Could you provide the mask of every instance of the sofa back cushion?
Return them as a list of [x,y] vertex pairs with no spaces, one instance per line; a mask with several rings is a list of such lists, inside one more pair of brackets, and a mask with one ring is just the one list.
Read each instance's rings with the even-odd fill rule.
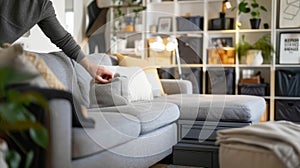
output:
[[121,54],[116,54],[114,55],[118,58],[118,62],[120,66],[138,66],[140,67],[145,71],[149,81],[152,86],[152,90],[154,98],[155,97],[164,96],[165,94],[165,92],[164,91],[158,75],[156,67],[150,62],[146,60],[139,59],[127,56],[125,56]]
[[94,63],[100,65],[107,66],[111,66],[118,65],[118,61],[116,57],[114,56],[110,56],[104,53],[95,53],[93,54],[87,55],[87,58]]
[[89,84],[91,79],[92,79],[89,75],[84,69],[83,67],[74,61],[73,61],[62,52],[54,52],[50,53],[44,53],[38,54],[41,56],[48,66],[66,88],[66,90],[70,91],[78,99],[79,103],[86,106],[87,107],[89,107],[90,102],[89,101]]

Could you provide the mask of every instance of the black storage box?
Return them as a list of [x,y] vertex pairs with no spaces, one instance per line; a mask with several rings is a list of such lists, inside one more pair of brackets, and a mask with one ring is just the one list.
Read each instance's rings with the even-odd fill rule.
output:
[[178,38],[178,47],[179,53],[181,60],[181,64],[202,64],[202,55],[203,41],[202,37],[194,37],[180,36],[182,37]]
[[176,18],[177,24],[177,31],[199,31],[203,30],[203,17],[201,16],[190,16],[188,17],[178,17]]
[[206,93],[213,94],[235,94],[235,73],[234,68],[209,68],[207,69],[206,78]]
[[212,19],[210,20],[209,29],[212,30],[224,30],[233,29],[234,27],[234,18],[214,18],[216,19]]
[[275,110],[276,108],[275,115],[275,120],[285,120],[295,122],[300,122],[300,100],[276,100],[275,105]]
[[265,96],[266,94],[266,88],[267,84],[254,84],[251,83],[247,84],[239,84],[238,89],[239,94],[248,95]]
[[193,92],[195,94],[201,94],[202,92],[202,68],[182,68],[182,73],[183,79],[188,80],[192,82]]
[[280,70],[276,70],[276,80],[275,78],[276,86],[276,92],[275,90],[276,96],[287,96],[296,97],[300,96],[300,69],[278,69]]

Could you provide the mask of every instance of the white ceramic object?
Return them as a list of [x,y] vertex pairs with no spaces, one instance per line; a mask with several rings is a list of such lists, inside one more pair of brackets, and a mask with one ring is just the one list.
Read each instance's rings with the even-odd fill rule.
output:
[[119,52],[126,49],[127,43],[127,39],[117,39],[117,49]]
[[247,59],[246,61],[248,65],[261,65],[263,62],[262,51],[260,50],[248,50],[247,53]]
[[5,141],[1,139],[0,140],[0,168],[8,168],[8,167],[5,160],[5,152],[7,151],[8,147]]

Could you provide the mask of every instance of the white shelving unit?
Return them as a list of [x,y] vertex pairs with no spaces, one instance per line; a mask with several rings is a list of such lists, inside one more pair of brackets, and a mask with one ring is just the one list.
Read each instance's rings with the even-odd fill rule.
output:
[[[127,1],[124,1],[125,5],[114,5],[108,6],[109,10],[109,23],[107,27],[109,28],[108,34],[109,43],[107,51],[113,53],[117,52],[120,53],[143,59],[147,56],[145,50],[141,50],[139,51],[135,50],[135,41],[137,40],[141,40],[142,42],[142,49],[146,48],[145,47],[146,36],[144,35],[146,34],[144,25],[146,25],[145,20],[146,22],[146,17],[147,17],[145,12],[139,12],[139,17],[137,17],[141,20],[140,23],[136,23],[130,26],[132,26],[133,27],[128,30],[126,28],[125,21],[125,17],[132,16],[130,17],[135,16],[135,14],[133,10],[136,9],[140,8],[146,5],[144,1],[143,0],[141,5],[132,4],[134,5],[127,5]],[[119,42],[117,41],[121,39],[126,40],[126,45],[123,47],[126,49],[120,49]],[[119,9],[118,8],[121,10],[124,15],[125,16],[116,16],[115,12]],[[138,31],[135,26],[137,24],[141,25]]]
[[[269,120],[275,120],[275,104],[276,100],[299,100],[299,97],[290,97],[276,96],[275,90],[276,86],[275,71],[279,68],[299,68],[300,71],[300,65],[281,65],[276,62],[277,58],[278,44],[279,33],[288,31],[291,32],[297,32],[300,30],[296,28],[286,29],[280,29],[278,25],[279,9],[279,4],[278,0],[258,0],[260,4],[264,5],[268,10],[268,12],[261,12],[261,16],[262,20],[260,29],[250,29],[250,15],[238,14],[237,8],[233,11],[229,10],[226,11],[226,17],[234,18],[234,26],[232,30],[209,30],[209,21],[214,18],[219,18],[222,6],[222,0],[176,0],[156,2],[150,2],[153,0],[144,0],[144,4],[147,8],[143,15],[144,30],[141,34],[144,41],[144,46],[147,47],[147,40],[158,35],[167,37],[171,35],[174,35],[178,37],[188,36],[197,37],[202,37],[201,51],[202,59],[202,63],[183,64],[182,68],[202,68],[202,80],[201,84],[203,93],[206,94],[207,87],[206,84],[206,73],[209,68],[233,68],[235,77],[235,94],[238,94],[238,83],[242,75],[242,71],[246,69],[251,69],[256,72],[260,71],[266,83],[269,83],[268,95],[263,96],[268,103],[269,112],[268,117]],[[246,41],[252,44],[253,43],[265,34],[271,34],[271,42],[273,45],[275,52],[270,63],[254,66],[239,63],[238,54],[235,55],[235,64],[208,64],[208,53],[207,49],[211,46],[211,38],[216,37],[228,37],[232,38],[233,47],[240,41],[243,35],[245,35]],[[177,28],[176,17],[185,16],[186,14],[193,16],[203,16],[203,30],[195,31],[178,31]],[[168,17],[172,18],[172,29],[168,32],[150,32],[150,27],[158,24],[159,17]],[[166,65],[158,63],[156,67],[165,68],[176,67],[176,63]],[[233,6],[237,7],[240,1],[242,0],[229,0]],[[146,48],[144,55],[144,59],[149,59],[149,49]],[[264,30],[263,26],[266,23],[269,27]],[[249,3],[253,0],[247,0]],[[236,23],[242,23],[241,27],[240,25]]]
[[[262,12],[261,15],[262,21],[261,28],[265,22],[269,25],[269,29],[251,29],[249,20],[250,16],[244,14],[238,15],[237,8],[233,11],[229,10],[226,11],[226,17],[234,18],[235,22],[233,30],[209,30],[209,21],[214,18],[218,18],[221,11],[222,4],[222,0],[202,0],[182,1],[184,0],[163,1],[159,3],[151,3],[151,0],[147,0],[147,21],[146,28],[148,32],[150,25],[157,25],[159,17],[172,17],[172,31],[168,33],[163,33],[166,35],[175,35],[178,37],[190,34],[188,35],[202,36],[203,40],[202,47],[202,64],[190,64],[182,65],[182,67],[197,67],[202,68],[203,73],[202,76],[202,90],[205,94],[206,88],[206,71],[210,68],[234,68],[235,72],[235,94],[238,94],[238,82],[241,77],[243,69],[252,69],[256,71],[263,71],[262,75],[266,82],[270,84],[269,95],[263,97],[268,101],[269,107],[269,120],[274,120],[275,104],[275,83],[274,84],[275,76],[275,68],[280,65],[276,65],[276,53],[274,53],[273,60],[268,64],[264,64],[257,66],[253,66],[239,63],[238,57],[236,53],[235,64],[208,64],[207,50],[211,45],[210,39],[213,37],[232,37],[233,44],[237,44],[244,34],[248,43],[252,43],[265,34],[271,34],[271,39],[275,49],[276,49],[276,32],[283,31],[280,29],[276,29],[277,21],[277,0],[267,0],[269,1],[260,0],[259,2],[266,6],[269,12]],[[199,31],[176,31],[176,17],[185,15],[187,12],[192,16],[203,16],[203,30]],[[237,7],[240,1],[241,0],[231,0],[231,5]],[[160,34],[158,33],[153,33],[151,34],[146,34],[146,38]],[[236,22],[242,22],[242,26],[238,28]],[[160,67],[164,67],[163,65],[159,65]],[[294,31],[298,31],[296,28]],[[165,67],[171,67],[169,65]]]

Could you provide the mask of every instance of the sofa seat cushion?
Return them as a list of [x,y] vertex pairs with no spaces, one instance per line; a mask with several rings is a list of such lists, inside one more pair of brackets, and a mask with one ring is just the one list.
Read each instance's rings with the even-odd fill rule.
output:
[[142,102],[136,102],[128,104],[129,105],[121,106],[106,107],[99,109],[90,109],[90,111],[99,111],[112,112],[116,112],[124,114],[128,114],[132,115],[136,117],[140,120],[141,128],[141,134],[144,134],[169,124],[172,123],[178,119],[180,114],[177,105],[172,103],[162,102],[140,101]]
[[140,121],[136,117],[126,114],[113,113],[109,112],[101,113],[96,113],[90,112],[89,116],[95,120],[95,128],[84,128],[86,129],[78,128],[72,128],[72,144],[73,148],[72,153],[72,157],[73,159],[85,157],[93,154],[103,152],[101,151],[107,150],[113,147],[120,145],[137,138],[140,134],[141,128]]
[[261,116],[265,110],[266,106],[265,100],[261,97],[244,95],[211,95],[189,94],[177,94],[173,95],[164,96],[154,99],[154,101],[163,102],[161,101],[174,103],[178,105],[180,110],[180,119],[187,120],[195,120],[218,121],[228,121],[251,122],[258,122]]

